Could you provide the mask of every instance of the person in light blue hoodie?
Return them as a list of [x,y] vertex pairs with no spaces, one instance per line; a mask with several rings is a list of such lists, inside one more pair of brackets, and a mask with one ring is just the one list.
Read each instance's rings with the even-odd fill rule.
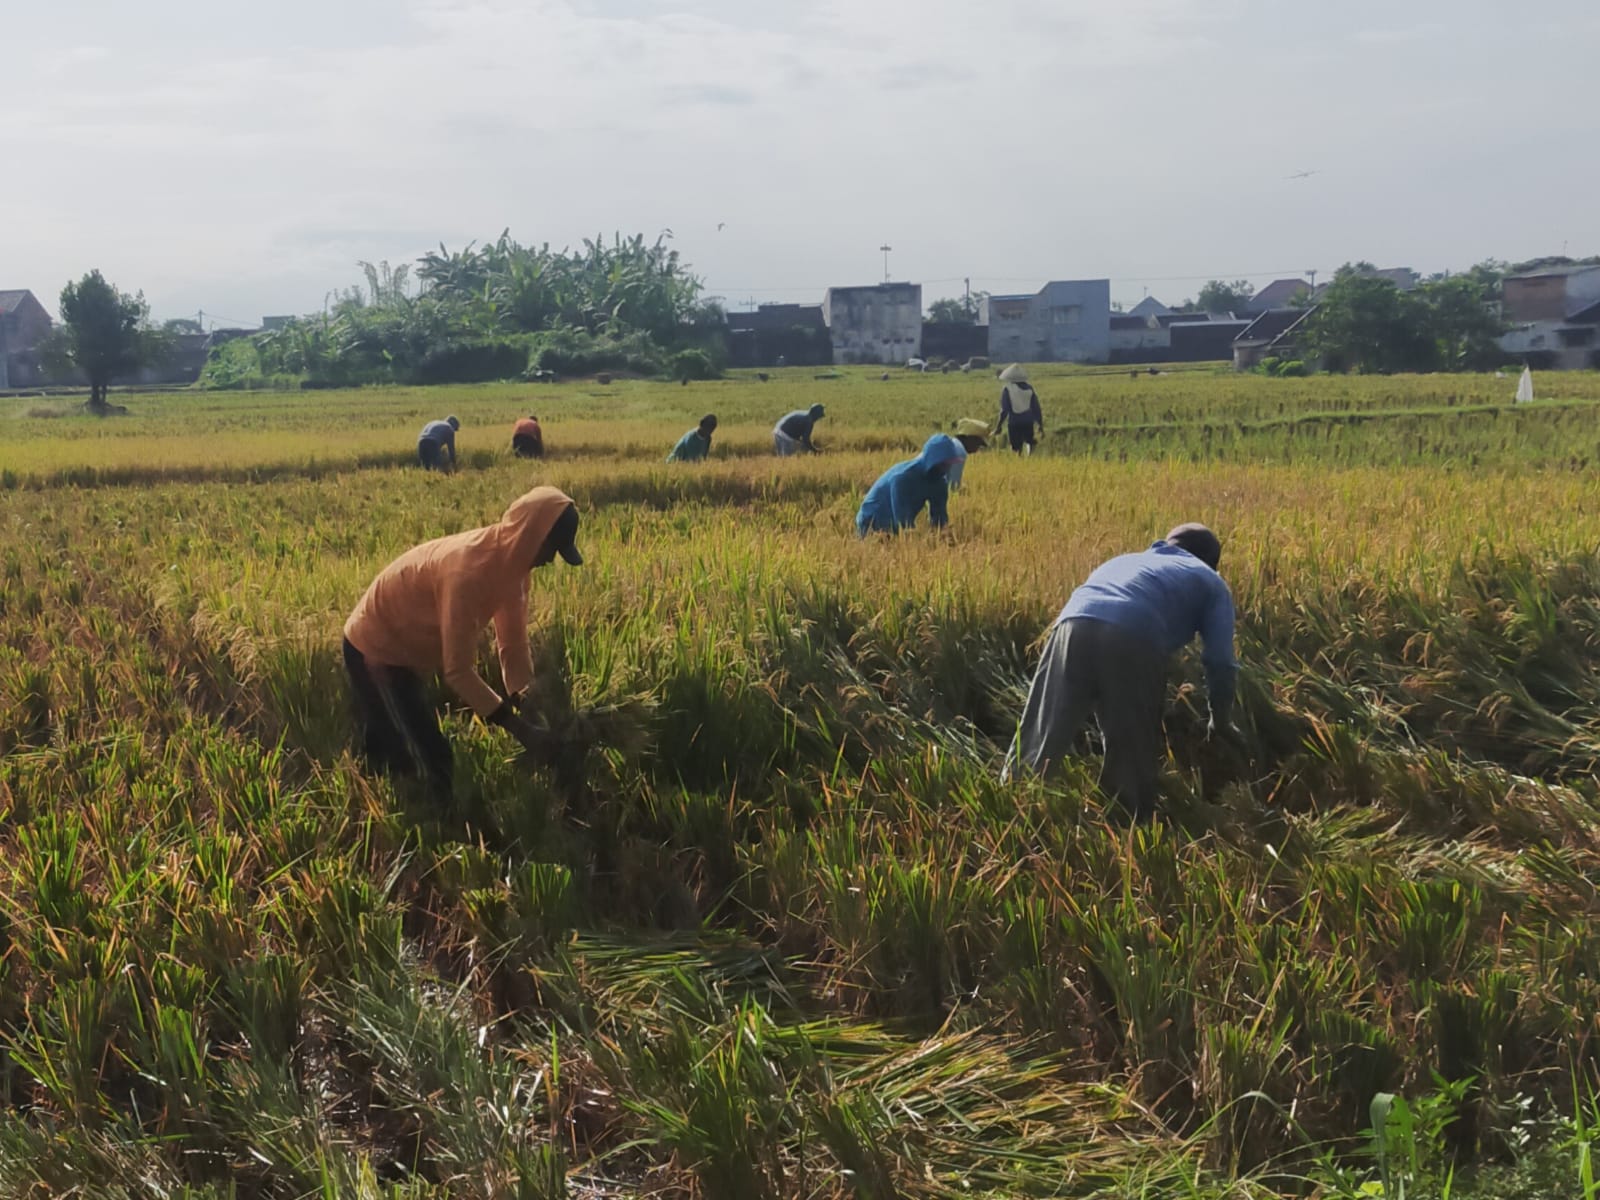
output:
[[1237,668],[1233,651],[1235,613],[1231,592],[1217,571],[1222,543],[1204,524],[1182,524],[1144,552],[1119,556],[1101,565],[1075,590],[1055,622],[1033,681],[1019,728],[1007,759],[1003,779],[1025,771],[1047,776],[1058,767],[1091,715],[1098,718],[1106,749],[1101,783],[1135,821],[1153,817],[1162,747],[1162,719],[1168,658],[1200,634],[1210,713],[1208,736],[1238,736],[1231,721]]
[[918,515],[927,507],[931,527],[938,529],[948,525],[948,472],[953,465],[965,460],[965,452],[955,439],[945,434],[936,434],[930,437],[917,457],[897,464],[880,476],[865,496],[857,516],[858,534],[863,537],[872,532],[895,533],[914,526]]

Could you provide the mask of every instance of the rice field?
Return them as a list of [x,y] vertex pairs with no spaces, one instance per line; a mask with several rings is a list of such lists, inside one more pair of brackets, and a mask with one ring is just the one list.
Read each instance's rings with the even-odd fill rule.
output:
[[[1514,380],[1480,376],[1279,379],[1040,370],[1048,433],[1040,455],[975,455],[945,534],[858,542],[853,511],[877,473],[960,416],[993,416],[990,380],[848,369],[701,383],[124,396],[130,415],[94,422],[53,397],[0,403],[0,1197],[945,1197],[1596,1196],[1591,1150],[1600,1108],[1600,487],[1600,376],[1541,376],[1536,404],[1512,407]],[[377,569],[414,542],[487,522],[535,482],[559,485],[579,502],[586,565],[535,574],[532,636],[545,710],[612,713],[581,779],[528,767],[503,735],[451,709],[458,789],[448,812],[353,763],[339,639],[343,619]],[[1198,661],[1173,660],[1161,824],[1132,832],[1103,821],[1092,755],[1055,784],[999,785],[998,768],[1048,623],[1088,570],[1185,519],[1216,527],[1240,614],[1242,752],[1207,744]],[[461,416],[462,471],[445,478],[409,466],[418,427],[450,411]],[[775,418],[816,401],[828,405],[817,458],[779,461],[767,451]],[[711,462],[663,464],[673,440],[708,410],[722,418]],[[510,423],[533,410],[553,454],[535,465],[509,457]]]

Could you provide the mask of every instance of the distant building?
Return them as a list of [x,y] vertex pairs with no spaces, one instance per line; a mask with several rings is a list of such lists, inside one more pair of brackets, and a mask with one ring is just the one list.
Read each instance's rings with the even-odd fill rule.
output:
[[1501,350],[1547,368],[1564,369],[1600,367],[1600,264],[1547,267],[1507,277],[1503,283],[1501,313],[1509,328],[1499,340]]
[[1108,362],[1145,362],[1154,361],[1146,352],[1164,352],[1170,348],[1171,341],[1167,326],[1163,325],[1156,314],[1112,313],[1109,319]]
[[261,322],[261,330],[264,332],[282,329],[296,318],[291,315],[275,315],[271,316],[263,316]]
[[1111,336],[1110,284],[1107,279],[1051,281],[1036,293],[988,297],[980,312],[980,323],[987,322],[989,357],[997,361],[1106,363],[1110,360]]
[[823,297],[822,314],[830,335],[834,364],[862,363],[900,365],[921,354],[922,322],[921,284],[885,283],[876,285],[827,289]]
[[1129,314],[1112,314],[1111,319],[1109,362],[1124,364],[1150,364],[1184,362],[1227,361],[1232,357],[1234,340],[1251,322],[1213,314],[1189,312],[1153,315],[1143,319]]
[[1276,309],[1290,308],[1298,300],[1308,299],[1312,293],[1312,286],[1307,280],[1286,278],[1273,281],[1252,296],[1241,315],[1255,317]]
[[730,363],[738,367],[775,366],[781,359],[789,365],[823,365],[833,362],[831,343],[821,304],[774,303],[760,305],[756,310],[728,312],[726,316],[729,342]]
[[1234,342],[1250,324],[1250,320],[1234,319],[1215,319],[1172,323],[1168,330],[1171,344],[1168,362],[1185,362],[1228,361],[1234,352]]
[[48,312],[28,289],[0,290],[0,389],[15,386],[33,386],[37,381],[36,349],[52,330],[52,321]]
[[922,331],[922,357],[931,361],[940,359],[961,362],[988,354],[988,329],[977,323],[924,321]]
[[1300,308],[1276,308],[1258,316],[1239,332],[1231,344],[1235,370],[1246,370],[1258,365],[1264,358],[1298,359],[1303,357],[1300,340],[1305,331],[1306,321],[1315,310],[1315,306]]
[[1370,273],[1371,277],[1385,279],[1393,283],[1399,291],[1406,292],[1413,290],[1420,284],[1421,278],[1419,274],[1409,268],[1400,267],[1398,268],[1382,268]]
[[1141,317],[1158,317],[1170,314],[1172,310],[1154,297],[1146,296],[1136,305],[1128,311],[1127,315]]

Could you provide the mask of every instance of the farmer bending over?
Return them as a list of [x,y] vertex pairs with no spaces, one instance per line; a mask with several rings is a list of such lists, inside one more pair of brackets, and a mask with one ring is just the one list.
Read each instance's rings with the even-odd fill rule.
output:
[[1025,446],[1029,454],[1036,443],[1036,431],[1042,434],[1044,427],[1042,413],[1037,394],[1029,383],[1026,369],[1019,364],[1013,364],[1002,371],[999,377],[1004,385],[1001,396],[999,417],[993,431],[997,437],[1003,428],[1007,428],[1011,447],[1015,453],[1023,453]]
[[816,422],[825,416],[824,406],[818,402],[808,410],[796,410],[785,415],[778,423],[773,432],[774,449],[778,456],[792,456],[802,452],[811,453],[819,452],[812,442],[812,434]]
[[512,437],[512,451],[517,457],[538,459],[544,457],[544,448],[542,440],[542,429],[536,416],[530,415],[515,422]]
[[933,434],[917,457],[899,463],[882,474],[868,491],[857,515],[858,536],[864,537],[871,532],[896,533],[903,528],[911,528],[924,507],[928,508],[930,525],[937,530],[947,526],[948,473],[966,460],[966,452],[955,439],[945,434]]
[[681,437],[667,457],[667,462],[691,462],[703,460],[709,455],[713,434],[719,422],[714,414],[707,414],[701,418],[696,428],[690,430]]
[[[572,500],[554,487],[537,487],[512,502],[499,523],[425,542],[395,559],[372,582],[344,626],[343,654],[354,696],[362,756],[370,768],[410,776],[420,768],[437,797],[447,799],[452,791],[452,751],[424,694],[424,677],[440,672],[446,685],[482,718],[505,729],[536,756],[549,749],[547,736],[515,712],[534,675],[526,625],[530,571],[560,557],[573,566],[583,561],[574,543],[579,517]],[[477,673],[475,662],[478,634],[493,623],[503,681],[509,695],[501,697]]]
[[454,470],[456,463],[455,433],[461,427],[457,416],[452,415],[441,421],[436,420],[425,425],[419,437],[417,449],[420,465],[427,470],[444,470],[443,451],[448,450],[449,470]]
[[1162,740],[1162,716],[1167,658],[1200,634],[1210,712],[1208,736],[1237,734],[1231,722],[1237,666],[1233,654],[1234,608],[1230,590],[1217,571],[1221,548],[1217,535],[1201,524],[1184,524],[1145,551],[1113,558],[1096,569],[1072,594],[1053,627],[1034,678],[1017,735],[1006,761],[1005,778],[1023,769],[1046,776],[1058,767],[1091,714],[1098,718],[1106,748],[1101,783],[1135,820],[1146,821],[1153,815]]

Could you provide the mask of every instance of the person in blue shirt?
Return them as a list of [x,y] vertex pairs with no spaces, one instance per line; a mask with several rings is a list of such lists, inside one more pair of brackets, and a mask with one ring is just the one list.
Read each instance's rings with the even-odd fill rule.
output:
[[911,528],[924,507],[928,508],[930,525],[937,530],[948,525],[947,501],[949,488],[947,475],[953,464],[965,461],[965,452],[955,439],[945,434],[933,434],[917,457],[900,463],[883,473],[867,492],[857,516],[858,534],[863,537],[872,532],[897,533],[903,528]]
[[425,470],[444,470],[444,452],[448,451],[449,469],[454,470],[456,463],[455,433],[461,427],[457,416],[452,415],[441,421],[437,420],[426,424],[420,434],[417,448],[419,462]]
[[709,454],[713,434],[719,422],[714,414],[708,414],[702,417],[696,428],[687,432],[681,437],[667,457],[667,462],[688,462],[704,460]]
[[802,453],[814,453],[818,451],[812,440],[815,423],[826,415],[824,406],[818,402],[808,410],[797,410],[784,415],[773,430],[774,451],[777,455],[786,457]]
[[1106,750],[1100,784],[1139,822],[1153,817],[1162,742],[1162,715],[1168,658],[1200,634],[1210,713],[1208,736],[1237,736],[1231,721],[1237,666],[1234,656],[1234,608],[1231,592],[1217,570],[1221,549],[1219,538],[1203,524],[1183,524],[1143,552],[1115,557],[1099,567],[1073,593],[1054,624],[1032,683],[1020,725],[1007,760],[1003,779],[1025,771],[1046,776],[1058,767],[1091,715],[1098,718]]

